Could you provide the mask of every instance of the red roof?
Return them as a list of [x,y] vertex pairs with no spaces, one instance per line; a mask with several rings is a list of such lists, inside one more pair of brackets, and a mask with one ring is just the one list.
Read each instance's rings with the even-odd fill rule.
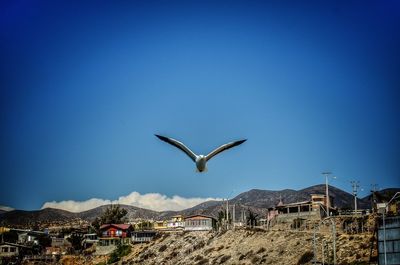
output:
[[132,226],[129,224],[104,224],[99,228],[102,230],[109,227],[114,227],[118,228],[122,230],[126,230],[130,228]]

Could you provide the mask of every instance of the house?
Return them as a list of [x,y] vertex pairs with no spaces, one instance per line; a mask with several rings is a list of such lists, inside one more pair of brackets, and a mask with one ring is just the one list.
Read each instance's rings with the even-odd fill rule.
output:
[[135,243],[139,243],[148,242],[152,240],[155,236],[156,235],[156,231],[148,230],[150,231],[135,231],[131,233],[132,237],[132,242]]
[[[318,210],[319,210],[319,206],[322,205],[326,210],[327,204],[326,194],[311,194],[311,201],[313,209]],[[335,211],[335,208],[333,207],[334,203],[334,198],[331,196],[329,196],[330,212]]]
[[154,225],[153,226],[153,222],[148,220],[139,220],[133,224],[133,230],[138,231],[148,230],[152,230]]
[[216,225],[217,221],[216,219],[210,216],[202,215],[193,215],[185,218],[185,225],[184,230],[187,231],[208,231],[216,229]]
[[21,252],[25,252],[25,253],[30,250],[32,250],[32,248],[23,245],[11,243],[9,243],[3,242],[5,243],[0,243],[0,262],[2,258],[8,258],[17,257]]
[[51,246],[54,247],[64,248],[66,247],[70,247],[73,245],[65,238],[58,238],[55,237],[51,238]]
[[[315,219],[317,220],[327,216],[328,212],[326,207],[327,203],[326,200],[326,196],[322,194],[311,194],[310,200],[284,204],[281,200],[278,205],[274,207],[269,208],[268,211],[266,220],[267,226],[273,225],[275,223],[292,223],[295,219],[299,220],[301,219],[306,220]],[[331,214],[337,210],[330,206],[329,212]],[[330,204],[333,205],[333,199],[330,195]]]
[[90,233],[88,234],[84,234],[83,236],[82,245],[85,249],[92,246],[93,245],[99,242],[99,241],[98,237],[96,233]]
[[38,245],[39,243],[37,234],[34,233],[29,231],[23,232],[18,231],[18,243],[21,244],[29,244]]
[[321,218],[321,214],[319,210],[314,210],[313,206],[311,202],[312,201],[303,201],[299,202],[291,203],[280,205],[282,206],[277,206],[276,209],[278,211],[278,215],[276,217],[278,222],[291,222],[295,219],[319,219]]
[[69,242],[67,238],[60,238],[52,237],[51,240],[51,245],[50,247],[46,247],[46,254],[49,255],[55,255],[66,254],[72,247],[72,245],[70,241]]
[[153,226],[154,230],[159,231],[164,231],[168,229],[168,222],[166,221],[155,221],[153,224]]
[[19,249],[20,245],[11,243],[3,243],[1,244],[0,245],[0,257],[9,257],[18,256],[19,254]]
[[170,219],[167,223],[167,229],[170,230],[183,230],[185,225],[184,215],[176,215],[171,217],[171,221]]
[[133,230],[132,225],[128,224],[105,224],[100,227],[101,234],[101,238],[100,236],[98,244],[100,246],[105,246],[123,244],[129,244],[130,242],[131,233]]

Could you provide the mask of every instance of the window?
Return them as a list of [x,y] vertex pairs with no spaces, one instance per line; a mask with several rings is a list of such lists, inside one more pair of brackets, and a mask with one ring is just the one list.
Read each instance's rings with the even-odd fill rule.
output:
[[16,247],[10,247],[10,252],[16,252]]

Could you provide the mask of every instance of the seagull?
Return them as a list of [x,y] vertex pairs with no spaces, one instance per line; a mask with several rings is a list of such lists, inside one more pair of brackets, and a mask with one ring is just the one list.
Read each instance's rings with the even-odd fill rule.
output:
[[222,145],[211,152],[205,156],[203,155],[197,155],[182,143],[174,139],[159,135],[155,134],[155,136],[159,138],[159,139],[172,145],[178,148],[188,155],[196,164],[197,170],[199,172],[203,172],[207,170],[206,164],[208,160],[209,160],[216,155],[226,150],[239,145],[246,141],[247,139],[232,142]]

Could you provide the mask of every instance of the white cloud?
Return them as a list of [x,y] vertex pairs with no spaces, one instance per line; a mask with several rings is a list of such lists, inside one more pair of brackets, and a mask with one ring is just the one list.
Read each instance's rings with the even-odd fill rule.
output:
[[7,211],[11,211],[15,209],[7,206],[0,205],[0,210]]
[[216,198],[186,198],[175,195],[171,197],[157,193],[141,194],[137,192],[133,192],[128,195],[119,197],[117,200],[109,200],[94,198],[84,201],[76,201],[70,200],[57,202],[55,201],[47,202],[43,204],[42,209],[47,208],[55,208],[75,212],[79,212],[89,210],[103,205],[112,204],[121,204],[134,206],[157,211],[176,210],[183,210],[197,205],[203,202],[211,200],[221,200]]

